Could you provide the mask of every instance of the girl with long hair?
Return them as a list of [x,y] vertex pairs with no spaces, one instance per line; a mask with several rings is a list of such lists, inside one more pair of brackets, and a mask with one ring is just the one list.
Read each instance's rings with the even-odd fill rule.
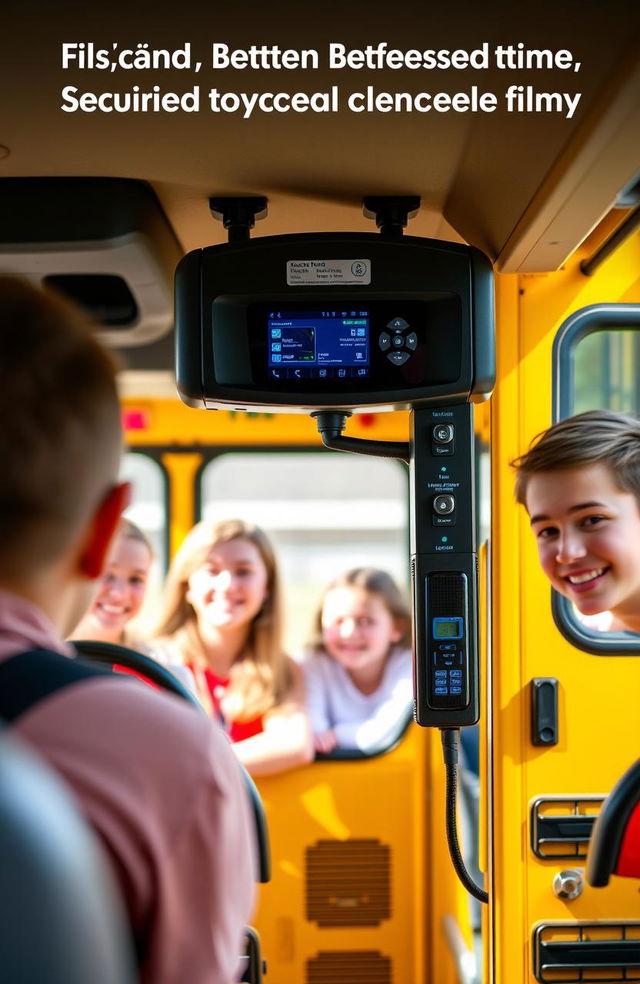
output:
[[304,664],[308,705],[317,752],[327,753],[338,747],[366,751],[381,750],[397,737],[399,729],[407,720],[412,701],[412,668],[410,646],[410,615],[407,601],[387,571],[371,568],[356,568],[346,572],[333,581],[325,591],[316,616],[315,634]]
[[166,583],[160,619],[152,645],[157,658],[187,666],[195,677],[197,692],[204,706],[220,720],[230,736],[239,759],[253,775],[272,774],[313,759],[313,746],[305,708],[302,671],[283,651],[280,578],[272,545],[260,527],[235,518],[216,523],[202,521],[191,530],[173,560]]

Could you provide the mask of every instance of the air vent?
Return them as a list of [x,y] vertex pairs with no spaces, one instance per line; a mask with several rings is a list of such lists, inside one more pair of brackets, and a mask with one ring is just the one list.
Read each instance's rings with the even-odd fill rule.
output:
[[377,951],[325,951],[308,960],[306,964],[306,984],[392,984],[392,968],[391,959]]
[[533,936],[534,975],[540,984],[607,984],[624,980],[627,984],[640,984],[640,922],[612,922],[600,921],[593,923],[550,923],[537,926]]
[[112,329],[127,329],[135,323],[139,314],[136,302],[125,280],[118,276],[100,274],[46,275],[42,281],[45,286],[54,288],[85,309],[94,321]]
[[147,184],[130,179],[82,177],[51,177],[47,178],[0,178],[0,213],[3,219],[0,234],[0,265],[4,273],[13,273],[38,285],[45,283],[55,287],[85,308],[100,326],[99,337],[105,344],[120,348],[142,346],[168,337],[173,324],[173,274],[182,250],[155,194]]
[[604,798],[604,796],[562,796],[541,797],[532,802],[530,819],[531,827],[531,844],[534,854],[541,859],[567,859],[574,860],[586,857],[591,831]]
[[321,840],[306,850],[306,916],[308,920],[317,922],[319,926],[330,927],[377,926],[391,915],[390,889],[391,873],[391,848],[375,839],[353,839],[344,841],[330,840]]

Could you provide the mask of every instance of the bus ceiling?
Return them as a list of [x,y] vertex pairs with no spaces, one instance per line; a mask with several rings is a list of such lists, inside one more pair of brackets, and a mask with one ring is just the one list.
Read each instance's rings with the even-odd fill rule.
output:
[[[100,72],[80,62],[89,57],[89,43],[107,44],[99,10],[69,8],[42,4],[42,16],[29,18],[13,4],[4,15],[3,34],[10,40],[2,59],[6,79],[21,79],[4,102],[0,141],[0,177],[90,176],[134,178],[152,184],[183,252],[224,241],[224,230],[210,219],[209,196],[267,194],[271,213],[258,235],[345,230],[368,231],[359,203],[365,194],[419,194],[424,206],[411,227],[414,235],[464,242],[484,250],[501,273],[557,270],[615,203],[619,191],[632,180],[640,161],[640,83],[639,8],[625,0],[590,6],[588,17],[577,17],[574,5],[541,0],[532,19],[527,7],[505,6],[504,14],[465,21],[455,4],[438,11],[437,23],[424,5],[392,31],[384,9],[352,3],[337,23],[329,17],[319,18],[310,37],[301,29],[297,4],[279,3],[277,20],[272,5],[251,3],[225,9],[222,24],[203,33],[197,4],[187,2],[180,7],[180,41],[176,40],[175,9],[158,4],[150,21],[128,4],[121,30],[107,30],[109,45],[120,37],[171,50],[189,45],[205,65],[201,75],[164,69],[144,71],[144,86],[187,90],[195,81],[225,91],[282,89],[290,93],[339,90],[339,106],[331,112],[210,111],[209,106],[197,112],[63,112],[62,91],[71,84],[74,100],[85,92],[134,90],[133,72]],[[321,60],[316,70],[269,71],[262,65],[249,72],[211,66],[213,42],[241,54],[255,46],[259,60],[265,36],[275,47],[297,51],[312,43]],[[388,66],[387,49],[402,51],[451,50],[453,41],[479,61],[499,43],[505,48],[503,71],[492,61],[480,71],[395,71]],[[419,90],[465,93],[479,101],[485,92],[501,93],[496,111],[426,111],[418,106]],[[572,65],[549,64],[538,26],[553,25],[554,46],[571,51]],[[344,58],[364,59],[361,68],[330,69],[328,51],[338,41]],[[379,94],[401,92],[413,105],[390,106]],[[362,96],[349,111],[346,99],[356,91]],[[74,44],[63,66],[62,44]],[[25,71],[25,50],[37,71]]]

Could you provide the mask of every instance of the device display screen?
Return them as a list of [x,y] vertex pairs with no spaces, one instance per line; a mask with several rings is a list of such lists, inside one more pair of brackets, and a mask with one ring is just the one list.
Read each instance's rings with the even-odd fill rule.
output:
[[433,636],[437,639],[458,639],[462,637],[462,620],[459,618],[446,619],[442,618],[435,618],[433,621]]
[[268,366],[271,377],[296,379],[309,378],[361,378],[369,376],[370,362],[370,311],[359,309],[337,310],[297,311],[275,310],[269,312],[267,327]]

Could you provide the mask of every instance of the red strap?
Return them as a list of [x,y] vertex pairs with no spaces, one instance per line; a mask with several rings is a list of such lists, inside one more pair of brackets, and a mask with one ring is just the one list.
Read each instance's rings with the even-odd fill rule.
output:
[[640,878],[640,802],[635,808],[626,827],[619,858],[615,874],[624,877]]

